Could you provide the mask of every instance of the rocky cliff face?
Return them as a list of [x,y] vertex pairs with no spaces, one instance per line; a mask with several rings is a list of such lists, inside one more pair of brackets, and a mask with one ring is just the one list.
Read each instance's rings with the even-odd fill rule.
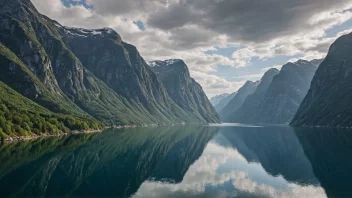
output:
[[190,75],[187,65],[182,60],[174,59],[173,60],[159,61],[153,61],[149,63],[151,69],[155,72],[166,88],[167,92],[174,102],[180,106],[184,110],[194,115],[201,121],[211,123],[220,122],[219,116],[205,94],[202,88]]
[[275,75],[276,76],[279,72],[279,70],[275,69],[271,69],[266,72],[262,78],[261,77],[260,83],[254,93],[248,96],[245,100],[240,108],[228,116],[227,120],[232,122],[239,123],[252,123],[256,121],[252,118],[254,118],[258,111],[258,107],[261,103],[265,97],[267,91]]
[[0,31],[1,52],[0,60],[2,64],[0,79],[18,92],[55,112],[66,113],[95,117],[106,124],[141,124],[195,122],[204,122],[199,116],[184,110],[171,99],[162,83],[140,55],[135,47],[124,42],[116,32],[109,28],[92,30],[65,27],[38,12],[29,0],[0,0]]
[[81,109],[66,97],[60,88],[56,80],[51,62],[43,47],[35,35],[34,29],[32,25],[36,24],[35,19],[39,16],[35,9],[29,1],[23,1],[15,0],[13,1],[5,0],[0,1],[0,29],[1,53],[0,60],[2,64],[0,78],[4,82],[23,95],[57,112],[69,113],[85,114]]
[[247,81],[244,85],[244,86],[239,89],[238,92],[234,98],[221,110],[220,115],[221,120],[226,122],[230,122],[230,118],[229,116],[239,109],[242,105],[246,98],[254,92],[258,86],[260,82],[258,80],[257,82]]
[[352,76],[351,72],[352,70],[352,33],[342,36],[333,43],[330,48],[328,54],[317,70],[313,79],[308,93],[304,99],[290,125],[299,126],[315,126],[338,127],[352,127],[352,104],[351,106],[352,94],[351,84]]

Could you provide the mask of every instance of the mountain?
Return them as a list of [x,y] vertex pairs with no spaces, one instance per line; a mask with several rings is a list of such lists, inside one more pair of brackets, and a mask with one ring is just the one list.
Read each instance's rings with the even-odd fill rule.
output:
[[247,123],[252,124],[264,123],[271,124],[284,124],[291,121],[300,104],[308,91],[310,83],[318,66],[322,60],[316,60],[310,61],[300,60],[293,63],[288,63],[283,66],[280,72],[276,72],[277,75],[271,77],[270,84],[266,83],[262,90],[248,97],[242,106],[233,116],[231,122]]
[[260,81],[260,83],[253,94],[250,95],[246,98],[241,107],[234,112],[228,116],[227,120],[231,122],[240,123],[253,123],[253,116],[254,118],[258,111],[258,106],[260,105],[262,101],[265,97],[267,91],[275,75],[276,76],[279,72],[279,70],[272,68],[267,71],[263,76]]
[[225,97],[220,100],[218,104],[214,106],[215,109],[219,114],[223,108],[236,96],[238,92],[237,91],[233,93],[232,93]]
[[207,97],[202,88],[190,75],[187,65],[182,60],[176,59],[170,59],[172,60],[159,61],[155,61],[149,62],[150,68],[154,71],[165,87],[168,94],[174,102],[178,105],[184,110],[189,113],[196,116],[200,121],[210,123],[216,123],[220,122],[219,116],[210,102]]
[[254,82],[250,81],[247,81],[238,91],[238,92],[234,98],[220,111],[220,117],[222,121],[229,122],[229,116],[234,113],[237,109],[241,107],[246,98],[254,92],[258,86],[260,82],[258,81]]
[[352,104],[351,106],[352,94],[351,84],[352,76],[351,72],[352,66],[352,33],[339,37],[330,47],[326,57],[317,70],[312,81],[308,93],[304,99],[290,125],[297,126],[313,126],[336,127],[352,127]]
[[273,78],[273,80],[269,88],[263,101],[259,107],[256,115],[253,119],[253,122],[259,123],[280,124],[284,124],[289,123],[292,119],[303,99],[307,93],[309,89],[310,84],[315,72],[319,64],[323,60],[315,60],[311,62],[303,60],[300,60],[294,63],[288,63],[283,66],[279,74]]
[[202,109],[198,109],[195,113],[181,107],[170,97],[162,82],[146,63],[135,47],[125,42],[121,38],[114,30],[107,28],[91,30],[63,26],[57,22],[39,13],[29,0],[0,0],[0,62],[2,66],[0,70],[0,80],[20,94],[53,112],[100,120],[104,125],[147,124],[169,124],[187,122],[203,123],[213,118],[205,118],[199,116],[200,112],[206,117],[209,109],[204,98],[199,98],[203,103]]
[[211,98],[210,99],[211,104],[215,107],[216,106],[220,103],[220,101],[229,96],[231,94],[227,93],[222,94],[218,95],[217,95]]

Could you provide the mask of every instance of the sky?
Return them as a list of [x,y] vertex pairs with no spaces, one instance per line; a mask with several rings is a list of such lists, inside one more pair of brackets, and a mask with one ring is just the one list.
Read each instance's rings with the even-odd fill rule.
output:
[[248,80],[259,80],[266,70],[273,67],[278,68],[288,62],[293,62],[299,59],[311,60],[325,57],[330,45],[341,35],[352,32],[352,0],[214,0],[49,0],[31,0],[40,12],[66,26],[79,27],[93,29],[108,27],[113,28],[127,42],[136,46],[146,61],[173,59],[183,59],[189,67],[191,74],[202,86],[209,98],[218,94],[235,92]]

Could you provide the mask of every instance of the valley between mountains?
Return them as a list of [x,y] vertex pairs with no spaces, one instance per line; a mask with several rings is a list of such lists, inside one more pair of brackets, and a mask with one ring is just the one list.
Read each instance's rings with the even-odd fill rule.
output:
[[315,60],[301,60],[284,64],[280,70],[271,68],[256,82],[248,81],[238,90],[208,99],[201,85],[193,79],[185,62],[179,59],[161,60],[146,62],[136,47],[124,41],[117,32],[110,28],[90,29],[67,27],[41,14],[29,0],[0,0],[0,138],[4,139],[29,136],[52,135],[67,133],[72,131],[99,130],[105,127],[127,125],[143,126],[148,125],[199,124],[227,122],[253,124],[289,124],[293,126],[352,127],[352,90],[350,84],[352,77],[352,33],[345,35],[332,44],[325,59]]

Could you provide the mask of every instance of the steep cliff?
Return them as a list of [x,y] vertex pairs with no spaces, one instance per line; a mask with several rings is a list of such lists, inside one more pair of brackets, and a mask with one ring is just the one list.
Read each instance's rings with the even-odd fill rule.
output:
[[352,33],[339,38],[332,44],[326,57],[317,70],[313,79],[308,93],[304,99],[290,125],[299,126],[315,126],[338,127],[352,127],[352,104],[351,106],[352,94],[351,84],[352,76],[351,72],[352,66]]
[[169,95],[175,103],[179,105],[182,109],[196,116],[200,120],[204,122],[211,123],[220,122],[219,116],[210,102],[207,97],[202,88],[190,75],[187,65],[181,60],[174,60],[158,61],[154,61],[150,62],[151,69],[155,72],[166,88]]

